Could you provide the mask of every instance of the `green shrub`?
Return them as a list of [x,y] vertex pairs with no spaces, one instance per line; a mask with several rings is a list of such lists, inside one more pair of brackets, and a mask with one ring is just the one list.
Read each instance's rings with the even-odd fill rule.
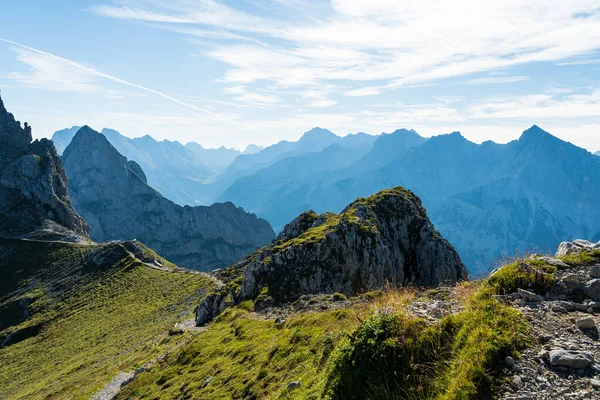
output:
[[327,390],[332,399],[381,399],[392,398],[428,398],[432,393],[432,384],[437,364],[445,353],[437,331],[425,327],[424,321],[397,314],[380,313],[372,316],[366,321],[351,335],[349,343],[342,348],[336,366],[331,375]]
[[334,301],[343,301],[347,300],[347,297],[345,295],[341,293],[335,292],[332,296]]
[[579,253],[566,255],[559,258],[564,262],[572,266],[579,266],[588,265],[600,262],[600,249],[596,249],[591,252],[583,251]]
[[486,280],[486,285],[492,288],[496,294],[506,294],[515,292],[519,288],[532,290],[536,293],[541,294],[545,293],[554,283],[554,276],[551,274],[538,274],[529,272],[519,268],[519,261],[508,265],[501,268]]

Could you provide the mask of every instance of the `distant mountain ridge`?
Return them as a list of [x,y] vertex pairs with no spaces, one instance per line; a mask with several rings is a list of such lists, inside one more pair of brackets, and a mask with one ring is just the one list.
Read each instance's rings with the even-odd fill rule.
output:
[[[425,139],[408,130],[399,130],[389,135],[381,135],[370,150],[356,162],[303,177],[301,173],[284,176],[266,168],[236,181],[224,193],[220,200],[229,200],[268,219],[277,229],[301,210],[312,209],[320,213],[328,211],[339,212],[349,200],[387,188],[401,185],[415,192],[422,200],[437,228],[457,249],[463,260],[472,272],[490,270],[494,259],[528,249],[551,250],[564,240],[580,237],[596,240],[600,237],[600,189],[600,159],[586,151],[553,136],[534,125],[518,139],[507,144],[497,144],[490,141],[478,145],[467,140],[458,132]],[[319,163],[323,156],[315,155],[313,160],[286,158],[283,162],[292,163],[301,171]],[[252,195],[252,187],[259,195]],[[288,166],[286,171],[294,171]]]
[[[421,137],[413,130],[401,129],[377,136],[359,134],[340,137],[323,128],[315,128],[305,133],[297,142],[281,141],[256,153],[237,155],[223,170],[208,181],[179,181],[175,178],[168,180],[177,190],[185,186],[189,197],[201,204],[230,201],[266,219],[279,230],[295,216],[309,209],[338,212],[351,200],[387,188],[402,185],[414,191],[422,200],[436,226],[455,246],[471,272],[489,270],[497,258],[527,249],[551,250],[561,241],[581,237],[596,241],[600,236],[600,227],[584,215],[595,216],[599,212],[591,194],[597,192],[598,173],[597,168],[598,157],[552,136],[534,125],[517,140],[507,144],[499,144],[489,141],[479,144],[471,143],[458,132],[426,138]],[[168,198],[174,191],[160,190]],[[583,174],[584,182],[572,174]]]
[[[101,132],[118,151],[130,160],[137,162],[147,174],[149,184],[173,201],[181,205],[194,205],[203,204],[203,188],[202,183],[221,173],[241,152],[237,150],[223,147],[216,149],[207,149],[194,142],[183,145],[176,141],[158,141],[148,135],[138,138],[131,139],[113,129],[105,128]],[[56,144],[57,149],[60,155],[71,141],[80,127],[74,127],[55,132],[52,139]]]
[[91,239],[102,242],[113,240],[140,240],[158,253],[181,266],[202,270],[209,270],[230,265],[270,241],[275,236],[268,222],[244,211],[229,202],[210,206],[182,207],[165,198],[146,183],[144,171],[137,163],[122,156],[104,135],[84,126],[77,133],[63,154],[63,162],[70,180],[68,189],[75,209],[89,222]]

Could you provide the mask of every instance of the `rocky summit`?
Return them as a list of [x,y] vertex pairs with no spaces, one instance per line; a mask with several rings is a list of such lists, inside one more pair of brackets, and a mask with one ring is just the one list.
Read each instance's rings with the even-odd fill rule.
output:
[[146,183],[146,177],[141,167],[120,154],[103,135],[84,125],[77,133],[63,154],[63,161],[69,177],[69,193],[75,208],[90,225],[90,237],[101,242],[112,240],[140,240],[161,255],[181,266],[202,270],[209,270],[229,265],[271,241],[275,234],[268,222],[244,211],[231,203],[218,203],[211,206],[182,207],[165,198]]
[[6,108],[0,98],[0,236],[22,236],[59,235],[64,239],[78,240],[81,236],[86,237],[88,228],[86,223],[73,209],[67,193],[67,177],[52,142],[46,139],[32,141],[31,127],[26,123],[22,126]]
[[271,245],[263,248],[232,267],[216,272],[216,276],[227,283],[219,292],[207,298],[197,311],[197,324],[202,325],[224,309],[228,302],[256,299],[255,309],[297,300],[301,295],[323,293],[338,293],[349,296],[390,285],[395,286],[433,286],[468,279],[468,272],[453,247],[442,237],[429,220],[419,198],[402,186],[382,191],[367,198],[360,198],[349,205],[339,214],[330,213],[319,215],[311,211],[302,214],[284,228]]

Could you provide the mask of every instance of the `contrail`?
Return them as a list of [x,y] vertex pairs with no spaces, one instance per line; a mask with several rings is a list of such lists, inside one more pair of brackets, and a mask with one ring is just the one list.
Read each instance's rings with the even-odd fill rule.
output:
[[132,87],[157,95],[181,105],[195,110],[200,111],[217,118],[226,121],[225,118],[211,111],[182,101],[178,99],[153,89],[136,84],[98,71],[84,66],[75,62],[47,52],[37,49],[9,40],[0,37],[0,41],[8,43],[58,60],[90,73],[118,83]]

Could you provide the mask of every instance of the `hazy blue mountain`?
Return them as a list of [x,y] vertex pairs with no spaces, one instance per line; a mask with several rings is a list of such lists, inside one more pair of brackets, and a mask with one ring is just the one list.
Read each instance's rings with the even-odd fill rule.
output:
[[362,133],[341,138],[335,143],[318,152],[307,153],[302,155],[286,157],[252,174],[239,179],[225,191],[219,200],[228,201],[240,200],[245,203],[248,211],[261,214],[264,218],[269,219],[274,226],[280,227],[289,222],[289,215],[294,212],[297,214],[306,210],[307,203],[303,193],[310,193],[313,183],[319,181],[318,177],[350,165],[359,160],[372,147],[376,137]]
[[[330,175],[357,162],[374,147],[381,137],[361,133],[333,138],[326,133],[328,139],[332,139],[336,142],[320,151],[307,153],[300,155],[289,155],[263,168],[252,174],[240,178],[228,187],[218,201],[239,201],[245,204],[245,209],[251,212],[259,214],[270,221],[277,231],[289,221],[289,216],[305,211],[309,205],[306,196],[317,188],[316,184]],[[310,134],[314,140],[318,134],[314,129]],[[307,138],[306,133],[301,140]]]
[[344,147],[365,147],[370,148],[376,137],[362,133],[341,137],[334,134],[328,130],[316,127],[305,133],[297,142],[281,141],[265,148],[258,153],[250,154],[243,154],[237,157],[213,183],[205,186],[204,191],[205,196],[204,201],[208,203],[224,198],[224,191],[237,180],[266,168],[285,158],[299,156],[305,154],[319,152],[332,144],[339,143]]
[[79,126],[73,126],[73,127],[60,130],[55,132],[52,137],[53,142],[57,152],[61,156],[64,150],[69,144],[76,133],[81,127]]
[[206,148],[195,142],[189,142],[185,146],[199,156],[203,163],[211,167],[215,173],[220,173],[239,155],[243,153],[235,149],[229,149],[222,146],[216,149],[210,148]]
[[252,154],[257,153],[263,150],[264,148],[263,146],[259,146],[254,144],[249,144],[243,152],[243,154]]
[[382,189],[402,185],[420,196],[435,225],[448,240],[455,245],[468,267],[473,271],[490,268],[493,261],[499,257],[528,249],[553,250],[560,241],[579,237],[600,240],[600,159],[580,148],[556,138],[534,125],[517,140],[507,144],[497,144],[489,141],[478,145],[467,140],[459,132],[424,139],[413,131],[401,130],[379,137],[370,151],[353,163],[336,162],[329,170],[325,161],[335,149],[302,157],[289,157],[233,183],[225,192],[221,199],[229,199],[267,219],[277,230],[301,210],[313,209],[319,213],[329,211],[338,212],[353,198],[367,196]]
[[[147,176],[148,183],[166,197],[180,205],[189,205],[206,204],[202,201],[204,192],[202,183],[213,178],[224,170],[225,164],[239,154],[236,150],[222,149],[209,149],[197,150],[200,145],[189,143],[185,146],[176,141],[158,141],[148,135],[138,138],[131,139],[112,129],[104,128],[101,132],[119,152],[130,160],[137,162],[145,172]],[[77,131],[78,126],[54,133],[52,140],[60,143],[59,150],[64,150],[63,146],[68,145]]]
[[600,156],[600,151],[598,151],[594,153],[595,155]]
[[220,178],[221,181],[228,182],[232,182],[241,176],[248,175],[278,160],[288,156],[311,152],[317,152],[338,141],[341,138],[326,129],[317,128],[312,129],[304,134],[297,142],[281,141],[273,145],[269,146],[257,153],[249,154],[244,154],[238,157],[229,165]]

